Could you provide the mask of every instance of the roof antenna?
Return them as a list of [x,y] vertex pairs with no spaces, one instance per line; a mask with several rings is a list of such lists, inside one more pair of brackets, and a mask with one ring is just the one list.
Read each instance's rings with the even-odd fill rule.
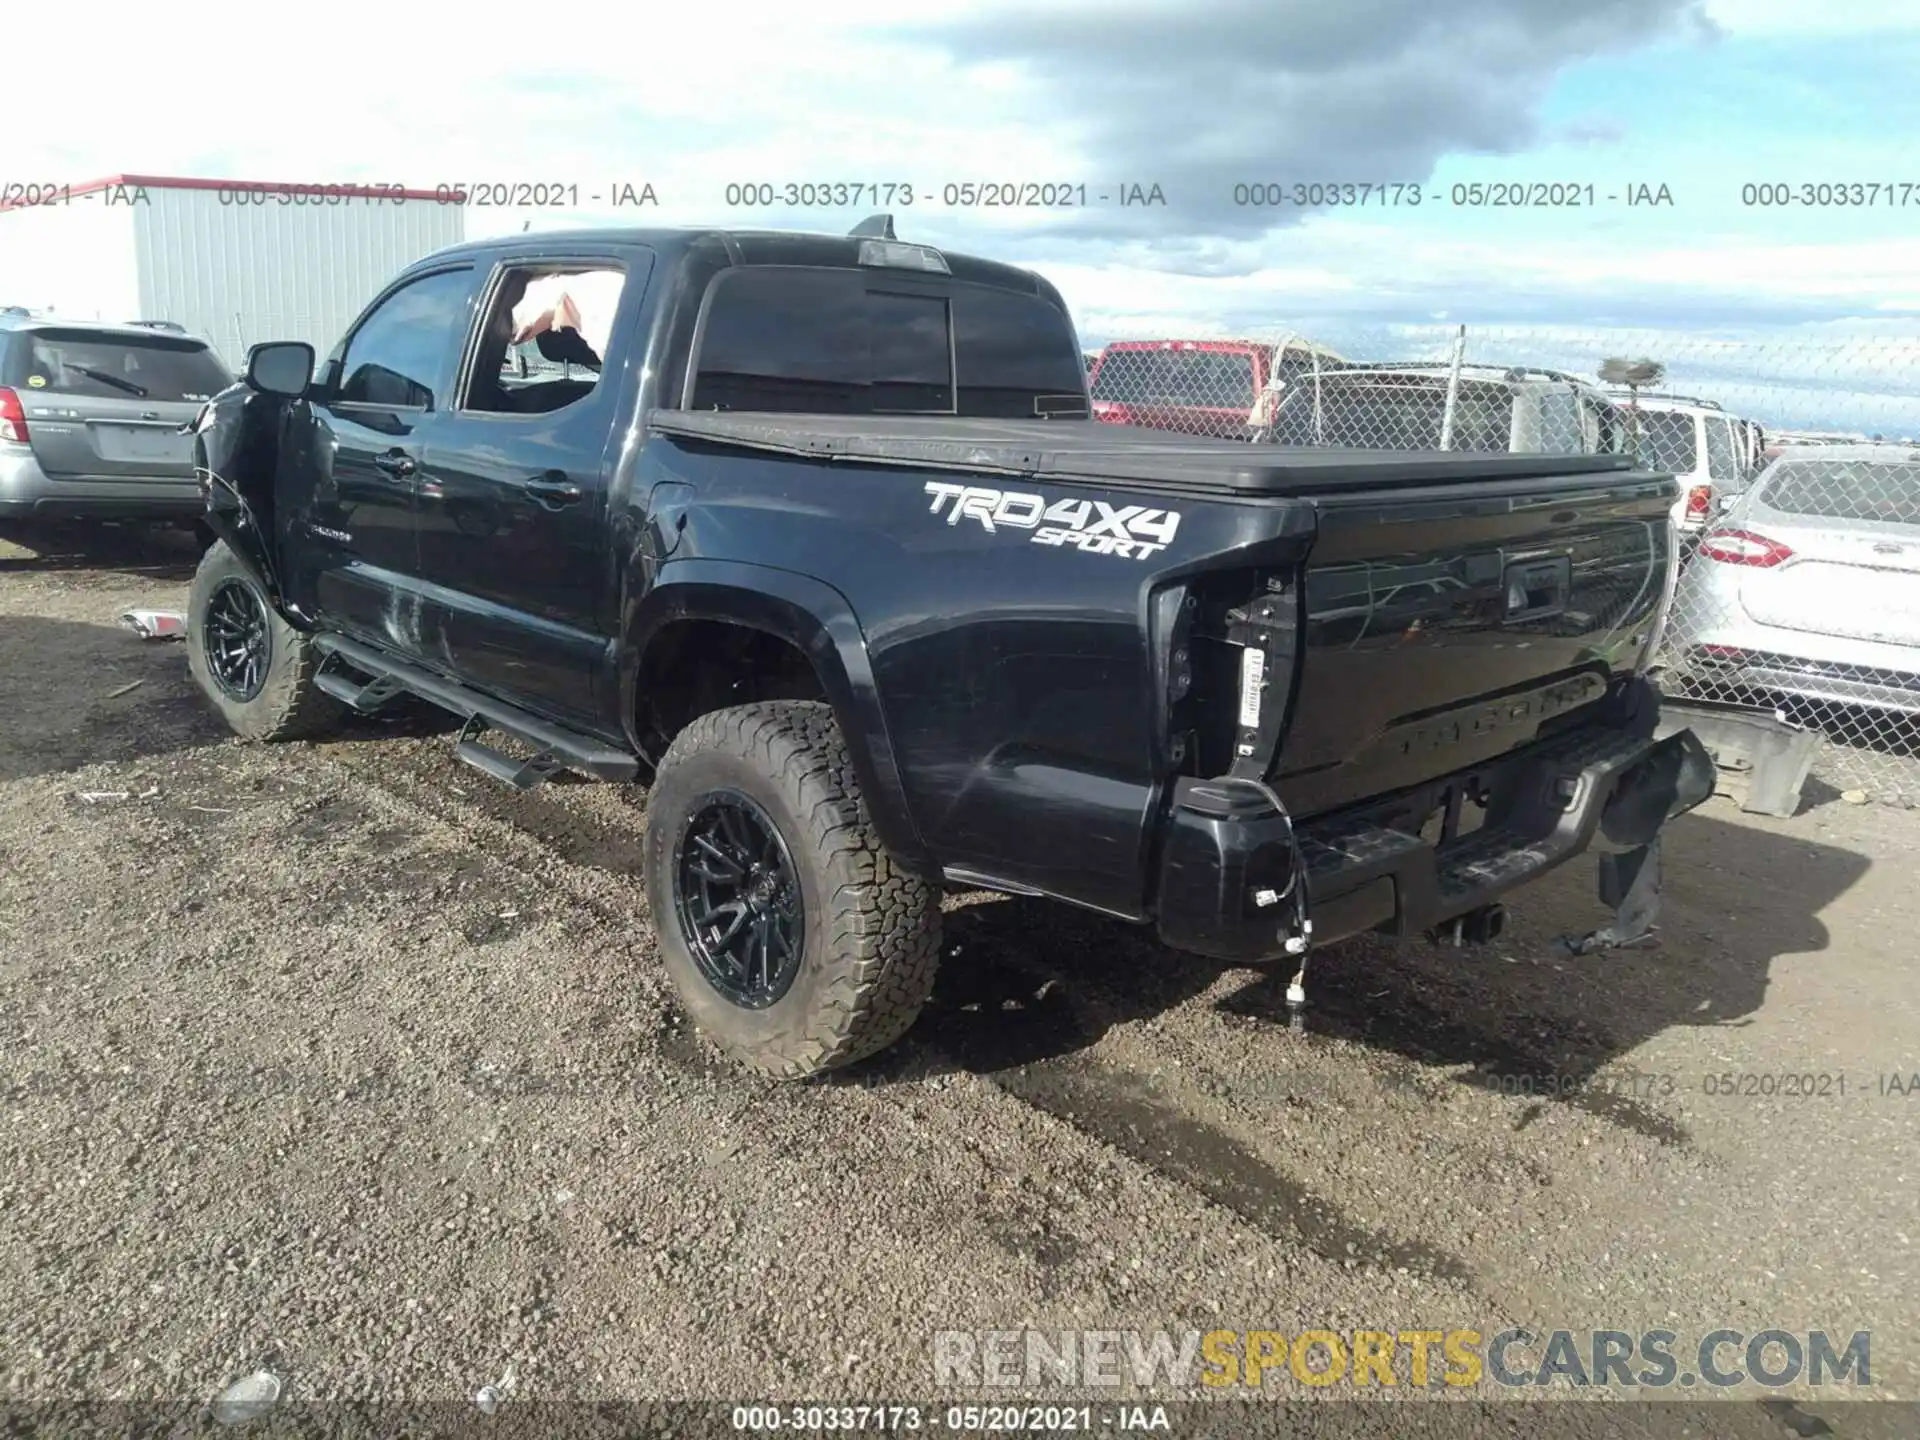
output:
[[867,238],[878,238],[891,241],[897,239],[891,214],[883,213],[871,216],[861,222],[848,232],[850,237]]

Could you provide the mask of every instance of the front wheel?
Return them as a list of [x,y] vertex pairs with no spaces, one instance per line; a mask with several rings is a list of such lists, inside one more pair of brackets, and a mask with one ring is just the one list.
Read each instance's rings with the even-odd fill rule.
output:
[[900,869],[876,838],[830,707],[816,702],[778,701],[731,708],[702,716],[677,735],[659,767],[647,802],[646,881],[650,908],[669,976],[695,1023],[727,1053],[759,1072],[796,1080],[843,1066],[885,1049],[908,1031],[931,991],[940,945],[940,910],[934,889]]
[[223,540],[210,547],[199,562],[188,599],[188,667],[201,688],[236,734],[253,741],[274,741],[310,738],[333,729],[345,708],[313,683],[321,659],[307,636],[287,623],[274,609],[258,581]]

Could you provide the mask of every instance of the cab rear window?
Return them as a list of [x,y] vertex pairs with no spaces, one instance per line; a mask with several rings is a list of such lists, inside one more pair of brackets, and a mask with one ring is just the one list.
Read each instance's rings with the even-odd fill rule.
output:
[[161,334],[132,337],[75,329],[40,330],[18,335],[9,360],[9,384],[46,393],[91,398],[133,399],[167,402],[202,402],[230,384],[232,378],[218,357],[202,342]]
[[827,414],[944,414],[980,418],[1087,417],[1082,355],[1067,317],[1041,297],[964,282],[920,283],[875,272],[810,267],[750,266],[723,273],[715,283],[699,337],[689,408]]

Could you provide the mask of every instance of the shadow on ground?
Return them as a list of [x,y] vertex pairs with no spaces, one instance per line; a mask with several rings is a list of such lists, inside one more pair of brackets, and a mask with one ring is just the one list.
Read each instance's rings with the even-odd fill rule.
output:
[[65,522],[25,525],[15,521],[0,527],[0,549],[0,575],[111,571],[135,573],[161,580],[190,581],[204,548],[189,529],[156,525]]
[[[1825,951],[1830,937],[1817,915],[1865,874],[1867,858],[1803,838],[1695,813],[1669,830],[1660,944],[1585,958],[1559,955],[1553,943],[1561,933],[1586,930],[1608,918],[1593,895],[1594,859],[1583,856],[1514,898],[1511,930],[1491,947],[1455,949],[1368,935],[1317,952],[1310,968],[1306,1043],[1346,1041],[1420,1065],[1471,1066],[1489,1086],[1533,1074],[1561,1085],[1596,1075],[1669,1027],[1740,1025],[1762,1004],[1775,957]],[[1156,1016],[1215,985],[1227,967],[1161,947],[1147,931],[1038,900],[1007,900],[966,906],[948,915],[946,953],[933,1001],[913,1033],[916,1041],[967,1071],[992,1075],[1090,1048],[1113,1026]],[[1240,969],[1247,981],[1218,1002],[1223,1010],[1285,1029],[1290,1018],[1283,993],[1292,967]],[[1610,1117],[1638,1128],[1658,1123],[1637,1115],[1629,1095]],[[1603,1109],[1621,1096],[1586,1091],[1567,1101]]]
[[74,770],[97,763],[148,758],[218,741],[229,733],[199,693],[188,671],[184,641],[145,641],[124,627],[0,613],[0,774],[0,781]]
[[[1589,856],[1522,893],[1509,934],[1490,948],[1452,950],[1370,936],[1330,947],[1312,957],[1306,1030],[1291,1034],[1285,991],[1293,966],[1234,970],[1246,980],[1216,1003],[1244,1023],[1272,1025],[1276,1044],[1349,1052],[1415,1094],[1456,1083],[1541,1096],[1523,1106],[1514,1128],[1528,1127],[1550,1103],[1575,1107],[1665,1146],[1689,1138],[1649,1091],[1643,1101],[1630,1086],[1582,1084],[1670,1026],[1741,1025],[1761,1006],[1776,956],[1825,951],[1829,936],[1816,914],[1857,882],[1870,863],[1861,855],[1696,814],[1671,830],[1663,944],[1584,960],[1563,954],[1553,945],[1561,933],[1584,933],[1606,918],[1591,890],[1594,862]],[[949,1068],[969,1072],[1204,1194],[1268,1233],[1291,1238],[1337,1264],[1360,1264],[1471,1283],[1467,1259],[1417,1236],[1380,1228],[1181,1099],[1162,1093],[1155,1076],[1087,1053],[1115,1026],[1152,1019],[1216,987],[1229,973],[1223,965],[1166,949],[1148,931],[1041,901],[1014,899],[964,905],[948,913],[944,962],[932,1001],[906,1044],[856,1070],[870,1084]]]

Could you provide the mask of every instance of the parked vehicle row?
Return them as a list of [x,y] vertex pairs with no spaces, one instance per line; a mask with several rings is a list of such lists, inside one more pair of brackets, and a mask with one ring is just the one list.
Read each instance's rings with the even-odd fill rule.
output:
[[1725,413],[1717,403],[1686,396],[1609,388],[1587,377],[1536,367],[1426,361],[1359,364],[1303,340],[1274,347],[1250,341],[1122,341],[1106,347],[1091,374],[1095,418],[1110,423],[1282,445],[1397,450],[1457,450],[1471,453],[1624,454],[1633,451],[1650,468],[1672,471],[1683,483],[1674,516],[1685,558],[1705,529],[1717,499],[1736,495],[1767,461],[1766,440],[1759,423]]

